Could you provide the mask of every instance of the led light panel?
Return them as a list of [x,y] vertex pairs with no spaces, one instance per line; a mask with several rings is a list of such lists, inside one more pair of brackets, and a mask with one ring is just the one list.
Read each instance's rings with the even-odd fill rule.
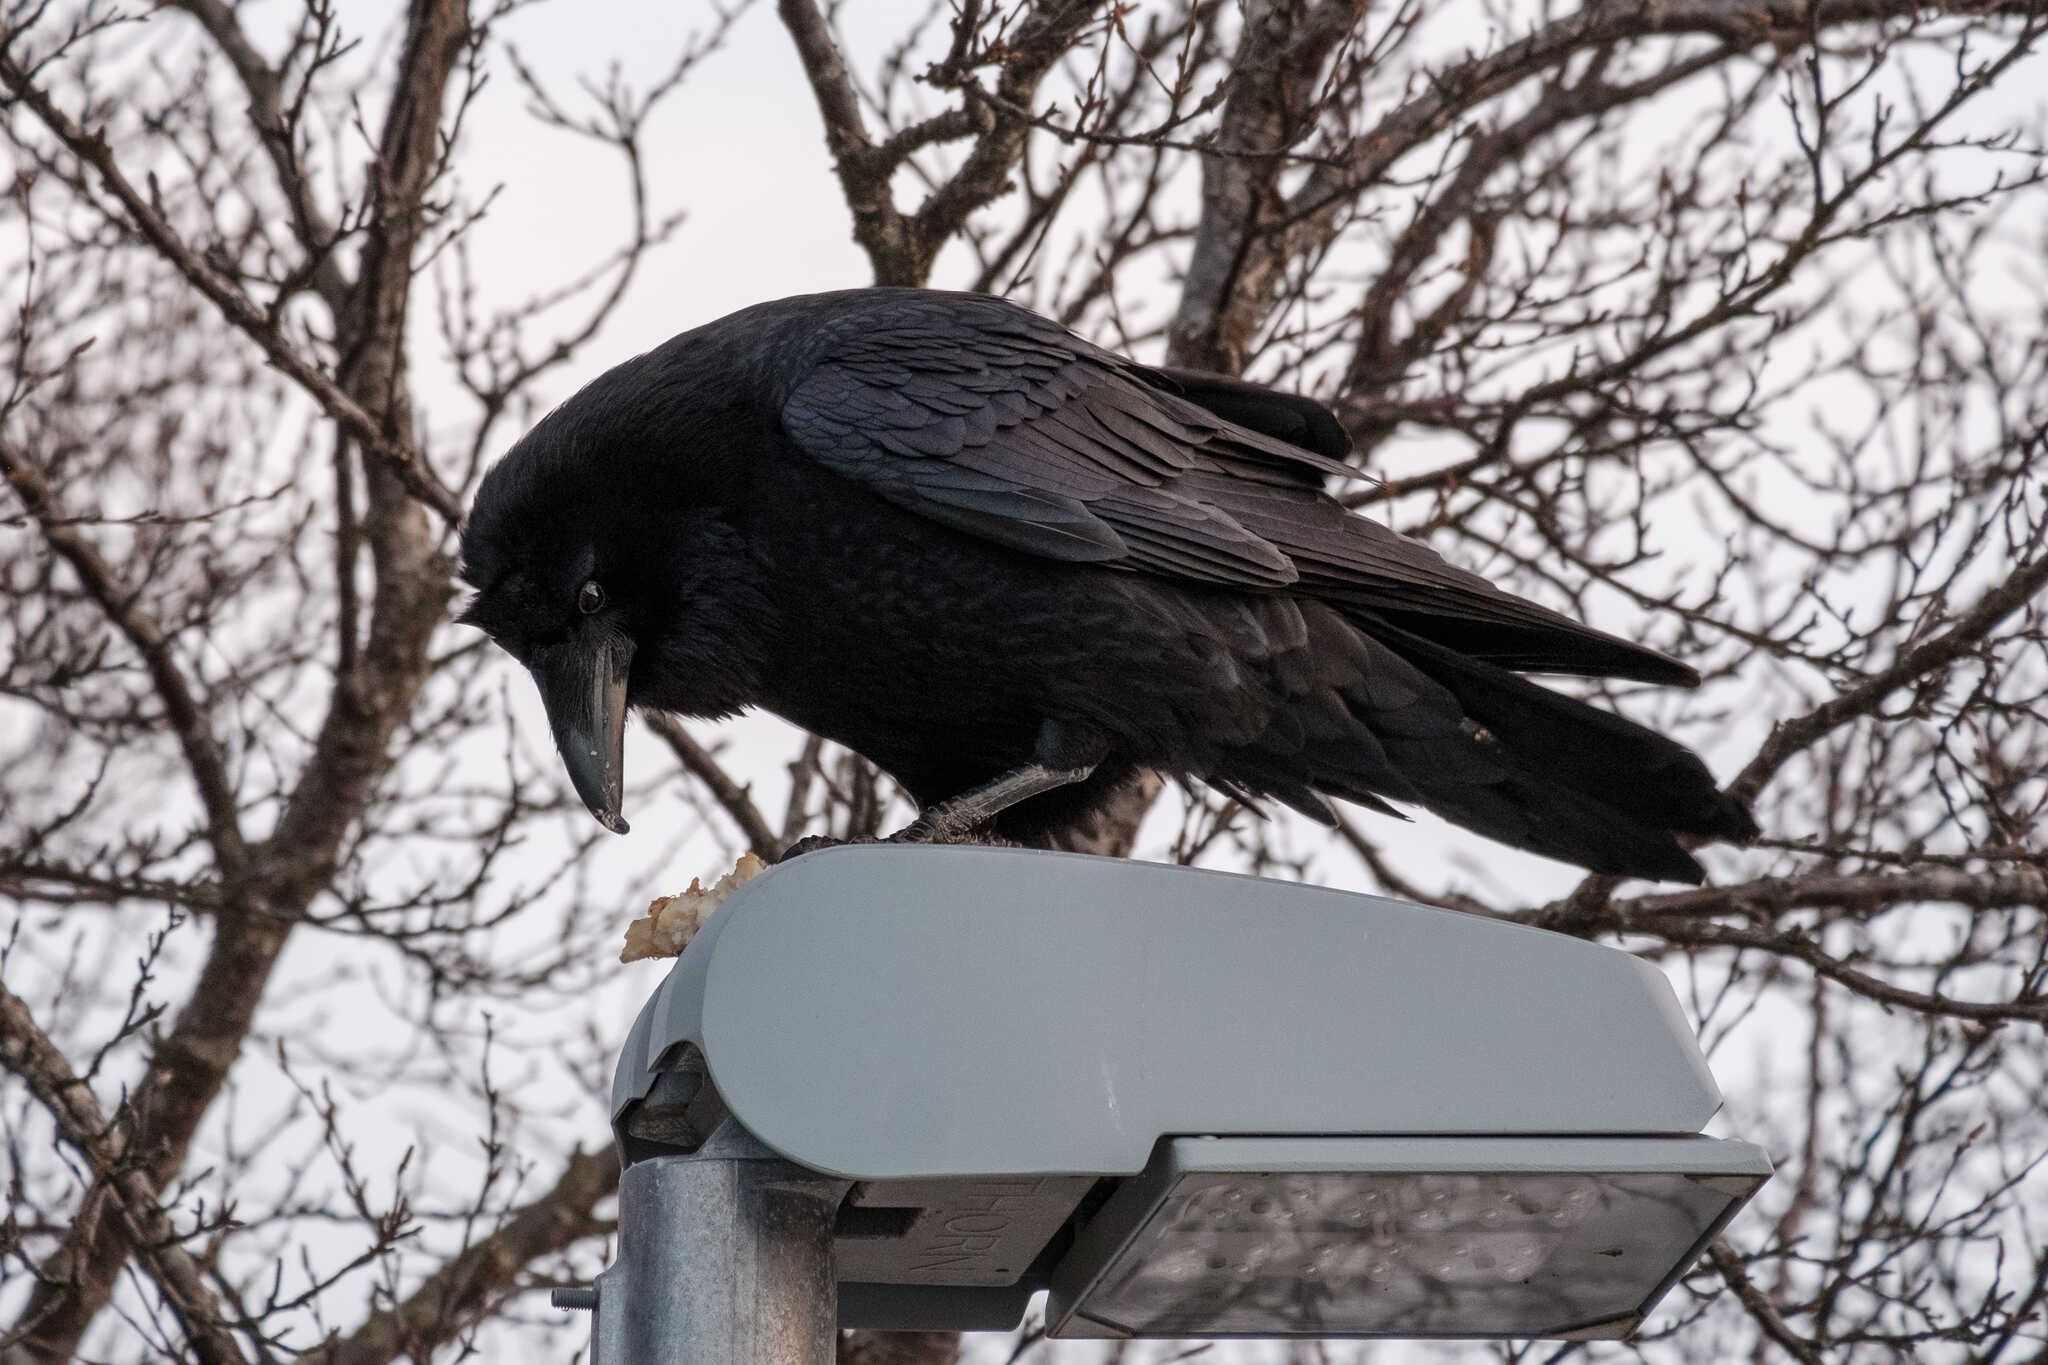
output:
[[1160,1158],[1112,1200],[1056,1273],[1050,1320],[1061,1336],[1205,1337],[1256,1336],[1544,1337],[1621,1335],[1632,1328],[1770,1172],[1761,1152],[1745,1144],[1696,1138],[1600,1140],[1548,1139],[1179,1139],[1163,1144]]

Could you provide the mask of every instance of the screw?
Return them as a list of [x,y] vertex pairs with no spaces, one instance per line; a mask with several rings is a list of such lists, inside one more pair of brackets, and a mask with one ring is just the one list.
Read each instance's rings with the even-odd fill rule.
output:
[[551,1306],[557,1309],[571,1311],[596,1311],[599,1305],[599,1290],[594,1287],[566,1287],[553,1289],[550,1296]]

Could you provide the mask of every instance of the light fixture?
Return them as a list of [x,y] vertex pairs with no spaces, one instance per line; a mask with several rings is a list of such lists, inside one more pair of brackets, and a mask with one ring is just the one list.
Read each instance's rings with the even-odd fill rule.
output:
[[1771,1171],[1755,1146],[1699,1135],[1720,1099],[1671,988],[1657,969],[1623,952],[1502,921],[1302,885],[1159,865],[1005,849],[875,846],[822,851],[773,869],[736,891],[693,941],[637,1020],[617,1069],[612,1110],[625,1162],[619,1261],[598,1283],[597,1362],[807,1364],[831,1359],[830,1327],[998,1329],[1016,1326],[1034,1294],[1049,1288],[1048,1329],[1064,1336],[1614,1337],[1631,1331]]
[[1393,1336],[1402,1337],[1617,1337],[1627,1335],[1708,1240],[1770,1174],[1755,1148],[1696,1137],[1636,1139],[1172,1138],[1142,1176],[1126,1183],[1085,1228],[1054,1274],[1047,1325],[1060,1336],[1173,1337]]

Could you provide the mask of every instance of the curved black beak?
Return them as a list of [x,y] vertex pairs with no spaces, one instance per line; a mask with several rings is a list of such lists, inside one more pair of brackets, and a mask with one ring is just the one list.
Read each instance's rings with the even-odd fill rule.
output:
[[537,651],[528,665],[539,686],[555,742],[576,793],[600,824],[617,835],[630,829],[620,813],[623,782],[623,745],[629,669],[634,649],[633,641],[622,633],[598,629],[583,637]]

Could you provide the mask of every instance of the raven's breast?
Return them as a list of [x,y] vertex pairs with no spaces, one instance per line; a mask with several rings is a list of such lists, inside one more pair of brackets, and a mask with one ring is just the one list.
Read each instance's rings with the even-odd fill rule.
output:
[[1214,677],[1205,677],[1183,621],[1160,607],[1153,587],[1114,569],[1051,562],[1008,550],[913,516],[823,471],[800,467],[782,472],[746,534],[764,563],[781,622],[779,646],[763,676],[763,706],[876,762],[922,800],[939,799],[1030,761],[1042,722],[1050,718],[1090,722],[1114,737],[1120,759],[1157,762],[1185,743],[1190,706],[1214,705]]

